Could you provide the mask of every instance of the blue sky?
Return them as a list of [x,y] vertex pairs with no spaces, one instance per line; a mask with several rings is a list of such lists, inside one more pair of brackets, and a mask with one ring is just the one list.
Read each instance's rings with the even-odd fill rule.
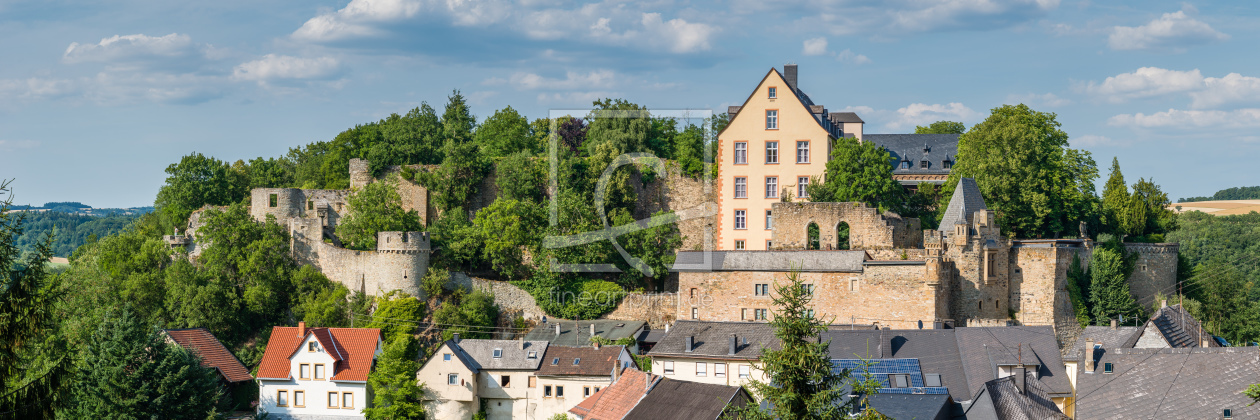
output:
[[1057,114],[1074,147],[1091,150],[1105,175],[1112,156],[1118,156],[1129,182],[1152,176],[1173,198],[1207,194],[1231,186],[1260,185],[1255,156],[1260,155],[1260,12],[1248,2],[1109,2],[1038,0],[978,0],[639,2],[354,0],[173,2],[165,1],[46,1],[0,0],[0,179],[16,178],[16,200],[25,203],[74,200],[98,207],[150,206],[168,165],[194,150],[230,161],[283,154],[291,147],[329,139],[346,128],[429,102],[439,110],[452,88],[463,91],[480,119],[509,104],[532,118],[546,115],[547,109],[584,107],[599,97],[619,97],[657,109],[724,109],[743,100],[769,67],[798,62],[802,89],[831,110],[854,110],[867,121],[866,133],[910,132],[915,125],[945,119],[977,123],[995,106],[1021,102]]

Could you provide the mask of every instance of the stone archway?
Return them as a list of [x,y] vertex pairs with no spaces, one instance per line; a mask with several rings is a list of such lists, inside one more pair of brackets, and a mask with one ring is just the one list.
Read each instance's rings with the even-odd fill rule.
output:
[[812,221],[808,225],[806,231],[806,250],[819,250],[821,243],[820,239],[821,233],[818,224]]
[[840,221],[836,226],[836,239],[835,250],[850,250],[850,227],[848,223],[844,221]]

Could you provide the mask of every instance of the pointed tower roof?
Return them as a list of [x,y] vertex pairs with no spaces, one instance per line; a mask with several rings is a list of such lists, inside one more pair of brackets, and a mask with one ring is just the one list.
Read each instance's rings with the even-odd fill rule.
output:
[[973,178],[961,178],[956,187],[940,224],[941,230],[948,231],[953,225],[961,223],[971,225],[973,215],[976,211],[988,208],[976,183]]

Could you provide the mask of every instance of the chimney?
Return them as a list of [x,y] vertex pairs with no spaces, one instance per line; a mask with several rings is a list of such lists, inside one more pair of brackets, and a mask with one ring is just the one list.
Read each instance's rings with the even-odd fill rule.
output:
[[1161,308],[1166,308],[1168,305],[1167,300],[1165,299],[1163,300],[1161,300]]
[[620,367],[619,362],[614,361],[614,365],[612,383],[615,384],[619,379],[621,372],[624,369]]
[[558,324],[555,324],[555,333],[557,336],[561,334],[561,332],[560,323],[556,323]]
[[729,346],[728,355],[735,355],[737,348],[737,339],[736,334],[731,334],[729,341]]
[[593,347],[595,350],[599,350],[601,348],[601,344],[597,341],[593,341]]
[[668,333],[670,329],[670,324],[666,323],[668,324],[665,324],[665,332]]
[[460,342],[460,338],[459,333],[453,333],[452,341],[457,344]]
[[1113,331],[1114,330],[1117,328],[1117,320],[1115,319],[1111,319],[1110,322],[1110,327]]
[[1018,366],[1014,371],[1014,382],[1016,386],[1021,394],[1026,394],[1026,368],[1023,366]]
[[692,352],[694,349],[694,336],[688,336],[686,337],[685,346],[685,352]]
[[783,74],[786,82],[791,89],[794,94],[797,88],[798,78],[798,66],[795,64],[785,64],[783,68]]
[[590,334],[593,338],[595,335],[596,331],[595,327],[595,324],[591,323],[593,324],[590,324]]
[[518,338],[520,349],[524,350],[526,346],[525,342],[524,337],[519,337],[521,338]]
[[1086,372],[1094,372],[1094,342],[1092,338],[1089,338],[1085,340],[1086,347],[1084,351],[1085,364],[1085,368]]
[[299,338],[304,337],[306,334],[306,326],[304,321],[299,321],[298,330],[298,334]]

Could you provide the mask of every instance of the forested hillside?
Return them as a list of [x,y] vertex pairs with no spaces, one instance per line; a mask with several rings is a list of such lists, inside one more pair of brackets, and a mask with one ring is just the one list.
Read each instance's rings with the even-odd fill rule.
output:
[[124,215],[92,216],[52,211],[46,212],[20,212],[14,216],[24,218],[23,226],[24,232],[17,240],[17,248],[24,254],[36,252],[36,246],[55,230],[52,246],[52,255],[59,257],[68,257],[81,245],[119,232],[137,219],[139,215]]
[[1254,186],[1252,187],[1238,187],[1230,188],[1218,191],[1210,197],[1198,197],[1180,198],[1178,202],[1218,201],[1225,200],[1249,200],[1260,199],[1260,186]]

